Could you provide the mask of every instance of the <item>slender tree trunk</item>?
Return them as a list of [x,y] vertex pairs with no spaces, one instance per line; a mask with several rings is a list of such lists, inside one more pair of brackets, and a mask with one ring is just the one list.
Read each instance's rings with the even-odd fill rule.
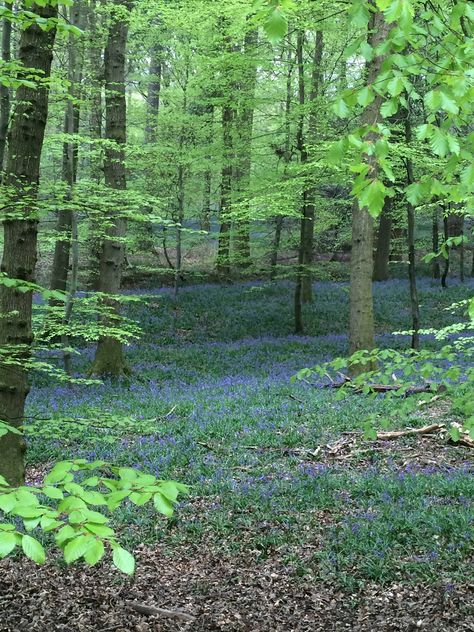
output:
[[[439,252],[439,231],[438,212],[437,208],[433,211],[432,220],[432,249],[434,253]],[[441,275],[440,269],[440,265],[438,257],[437,257],[432,260],[432,268],[433,278],[439,279]]]
[[375,253],[373,279],[375,281],[387,281],[390,275],[389,270],[392,223],[392,198],[387,197],[379,220],[379,226],[377,236],[377,243]]
[[[36,198],[41,154],[48,111],[48,83],[40,83],[35,89],[23,86],[19,87],[16,94],[16,108],[10,128],[8,141],[9,151],[4,183],[13,189],[13,202],[19,202],[23,206],[22,215],[4,219],[4,241],[1,271],[10,278],[30,282],[34,282],[37,251],[37,225]],[[0,285],[0,347],[8,356],[8,363],[0,365],[0,419],[17,428],[23,424],[25,399],[29,390],[25,363],[29,357],[33,338],[32,329],[32,293]],[[48,78],[50,74],[55,36],[55,28],[45,31],[33,24],[21,33],[18,58],[24,67],[37,69],[43,78]],[[0,438],[0,474],[13,485],[22,484],[24,479],[24,457],[25,444],[22,436],[10,432]],[[57,17],[57,7],[35,5],[30,8],[40,17],[48,19]]]
[[[255,91],[257,78],[257,65],[254,58],[256,49],[258,45],[258,30],[252,29],[246,33],[244,44],[244,56],[249,66],[244,73],[241,88],[241,102],[237,118],[237,129],[239,145],[239,158],[237,162],[236,177],[239,196],[239,201],[242,202],[248,194],[251,180],[252,147]],[[244,268],[250,267],[251,262],[250,239],[250,220],[246,217],[235,223],[235,240],[234,244],[237,266]],[[250,212],[246,204],[246,213]]]
[[[104,174],[103,169],[103,148],[101,143],[103,136],[103,115],[104,111],[103,102],[104,75],[103,46],[101,26],[98,22],[97,9],[97,0],[89,0],[88,13],[88,36],[89,40],[88,67],[89,111],[89,132],[91,140],[89,165],[90,177],[94,183],[99,184],[103,181]],[[98,290],[98,271],[100,267],[101,241],[100,214],[90,214],[89,220],[87,241],[88,259],[88,268],[87,283],[88,287],[94,290]]]
[[[449,271],[450,261],[450,250],[448,246],[446,246],[447,250],[445,259],[444,260],[444,267],[443,272],[441,278],[441,284],[443,288],[447,288],[447,279]],[[447,243],[449,236],[449,214],[447,210],[443,208],[443,222],[444,242]]]
[[[316,190],[311,182],[305,192],[303,213],[302,240],[301,244],[302,252],[302,262],[304,267],[302,279],[301,297],[302,303],[307,303],[312,302],[313,298],[312,285],[312,275],[310,267],[313,260],[314,238],[315,204]],[[317,100],[321,89],[322,77],[323,33],[319,29],[316,33],[312,67],[311,89],[309,97],[309,118],[307,138],[308,144],[311,149],[317,143]],[[309,149],[304,152],[306,160],[308,159]]]
[[[415,211],[413,205],[407,201],[408,246],[409,274],[410,300],[412,320],[412,329],[411,348],[418,351],[420,344],[419,334],[420,322],[420,316],[416,276],[415,226]],[[412,140],[411,115],[407,108],[405,119],[405,139],[407,147],[410,147]],[[413,164],[411,159],[407,157],[406,161],[407,185],[411,185],[414,181]]]
[[[204,173],[204,181],[203,200],[200,226],[202,230],[210,232],[211,228],[211,201],[212,181],[211,156],[210,154],[206,156],[206,161],[207,167]],[[214,106],[211,104],[207,104],[204,109],[204,116],[206,116],[207,134],[206,142],[210,147],[213,141],[214,123]]]
[[234,118],[234,109],[228,105],[224,105],[222,115],[223,143],[223,162],[221,176],[220,224],[217,260],[217,273],[224,279],[230,279],[230,239],[231,221],[230,217],[232,188],[233,164],[233,154],[232,129]]
[[145,131],[145,140],[148,144],[156,142],[158,116],[160,104],[162,73],[162,46],[156,43],[152,48],[150,55],[149,72],[149,81],[147,97],[147,115]]
[[[292,54],[292,45],[291,32],[288,36],[287,63],[286,88],[285,111],[285,143],[283,151],[284,169],[284,178],[287,174],[287,169],[291,159],[291,114],[292,92],[293,88],[292,83],[293,59]],[[275,231],[270,258],[270,277],[273,281],[276,275],[279,249],[280,245],[284,219],[283,215],[279,215],[274,218],[275,227]]]
[[[106,138],[111,144],[105,150],[104,173],[106,186],[116,191],[126,191],[125,150],[126,134],[125,58],[128,30],[128,21],[123,11],[132,9],[129,0],[116,0],[116,4],[121,8],[120,14],[111,21],[104,59],[105,70]],[[109,213],[108,219],[110,223],[106,230],[100,258],[99,291],[111,297],[103,300],[108,311],[101,316],[101,324],[105,326],[117,326],[120,320],[120,309],[118,301],[113,298],[120,292],[122,271],[125,255],[126,219],[118,210]],[[122,342],[112,336],[104,336],[99,339],[91,374],[121,376],[130,372],[124,358]]]
[[[78,144],[71,138],[63,144],[62,169],[62,178],[67,187],[67,191],[64,207],[59,210],[56,228],[58,236],[55,246],[51,276],[51,289],[66,292],[69,266],[73,210],[67,207],[72,197],[72,191],[77,177],[78,155]],[[70,34],[68,45],[68,81],[70,82],[69,97],[66,107],[64,130],[70,136],[78,134],[80,117],[79,102],[83,55],[79,48],[81,44],[74,35]],[[70,23],[82,29],[83,7],[80,0],[76,0],[70,11]],[[50,301],[54,305],[58,302]]]
[[463,240],[460,245],[460,259],[459,263],[460,267],[460,279],[461,283],[465,283],[465,258],[464,235],[464,215],[461,218],[460,231],[461,229],[461,237],[463,237]]
[[[373,350],[375,337],[374,324],[372,287],[373,265],[373,244],[374,224],[373,219],[367,208],[361,208],[355,200],[352,216],[352,237],[350,283],[350,309],[349,354],[362,350]],[[369,23],[368,43],[374,49],[387,38],[389,28],[382,13],[376,12],[371,15]],[[380,120],[380,108],[382,101],[381,97],[377,95],[373,102],[367,106],[362,115],[361,120],[362,125],[374,125]],[[379,74],[383,60],[382,56],[378,56],[367,62],[366,73],[367,85],[373,84]],[[366,155],[366,161],[369,167],[369,177],[377,177],[377,166],[375,157]],[[356,374],[373,368],[371,363],[354,366],[351,373]],[[366,139],[376,143],[377,133],[369,132]]]
[[[0,86],[0,180],[2,175],[5,159],[6,145],[9,121],[10,117],[10,88],[2,84]],[[10,20],[4,18],[2,21],[2,61],[7,65],[11,59],[11,44],[12,24]]]

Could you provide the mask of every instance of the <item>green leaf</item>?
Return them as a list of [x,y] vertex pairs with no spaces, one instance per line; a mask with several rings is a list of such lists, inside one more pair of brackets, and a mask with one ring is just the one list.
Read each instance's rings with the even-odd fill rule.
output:
[[362,208],[366,207],[368,211],[373,217],[377,217],[381,212],[383,208],[386,192],[386,188],[383,182],[377,179],[374,179],[363,189],[359,195],[359,203]]
[[23,535],[22,540],[22,548],[26,556],[38,564],[44,564],[46,557],[44,549],[40,542],[34,538],[28,535]]
[[114,535],[114,530],[111,528],[103,524],[91,523],[86,523],[83,527],[90,532],[101,537],[109,537]]
[[64,549],[64,558],[67,564],[69,564],[77,560],[84,555],[84,553],[88,550],[91,540],[89,536],[79,535],[67,543]]
[[105,551],[103,542],[97,539],[93,539],[87,550],[84,554],[84,558],[87,564],[91,565],[95,565],[103,556]]
[[346,118],[349,114],[349,109],[343,98],[341,97],[334,103],[332,108],[335,114],[340,118]]
[[57,499],[61,500],[65,497],[63,493],[59,488],[50,486],[46,486],[41,490],[44,495],[52,499]]
[[63,461],[56,464],[48,475],[45,477],[44,481],[46,485],[51,485],[59,482],[63,480],[66,476],[73,466],[73,463],[69,461]]
[[386,101],[382,104],[380,110],[381,114],[385,119],[393,115],[398,111],[399,103],[398,99],[393,98]]
[[352,26],[356,27],[364,27],[368,24],[370,17],[370,13],[366,3],[364,0],[357,0],[353,2],[348,14],[349,20]]
[[430,146],[433,152],[437,155],[441,157],[445,157],[448,152],[449,147],[448,142],[446,135],[443,130],[438,127],[434,127],[433,132],[430,139]]
[[114,548],[113,555],[113,562],[116,567],[123,572],[129,575],[133,575],[135,568],[135,560],[132,554],[131,554],[126,550],[119,546]]
[[370,86],[366,86],[360,90],[357,95],[357,101],[361,106],[365,107],[374,101],[375,97],[375,94],[373,90]]
[[460,440],[461,436],[460,429],[455,426],[451,426],[449,429],[449,434],[452,441],[457,442]]
[[163,514],[168,517],[172,517],[173,513],[173,506],[171,502],[164,496],[159,492],[154,495],[153,499],[155,507],[158,512]]
[[392,97],[396,97],[402,93],[404,89],[404,83],[403,78],[397,75],[392,78],[387,85],[387,89],[389,93]]
[[276,44],[286,35],[288,27],[288,22],[286,16],[279,7],[278,7],[271,11],[264,23],[264,29],[268,39],[272,44]]
[[0,559],[6,557],[16,546],[17,542],[16,535],[10,531],[2,531],[0,534]]

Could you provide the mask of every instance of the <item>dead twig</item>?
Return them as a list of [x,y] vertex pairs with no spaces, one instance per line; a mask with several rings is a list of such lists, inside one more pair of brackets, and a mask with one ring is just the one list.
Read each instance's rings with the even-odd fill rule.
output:
[[125,605],[142,614],[150,616],[161,616],[167,618],[172,618],[191,622],[195,621],[195,617],[181,610],[170,610],[130,601],[125,601]]
[[391,440],[406,436],[415,435],[429,434],[440,431],[445,428],[445,424],[430,424],[432,425],[425,426],[421,428],[410,428],[405,430],[397,431],[377,432],[377,440]]

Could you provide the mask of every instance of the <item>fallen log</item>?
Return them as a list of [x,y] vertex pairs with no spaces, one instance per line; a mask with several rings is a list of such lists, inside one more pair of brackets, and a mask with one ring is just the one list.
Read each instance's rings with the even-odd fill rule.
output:
[[150,616],[161,616],[161,617],[178,619],[182,621],[187,621],[191,622],[195,621],[195,617],[181,610],[170,610],[130,601],[125,601],[125,605],[139,613]]
[[445,428],[445,424],[430,424],[432,425],[425,426],[421,428],[410,428],[405,430],[397,431],[383,431],[377,432],[377,440],[391,440],[399,438],[406,436],[415,435],[429,434],[440,431]]

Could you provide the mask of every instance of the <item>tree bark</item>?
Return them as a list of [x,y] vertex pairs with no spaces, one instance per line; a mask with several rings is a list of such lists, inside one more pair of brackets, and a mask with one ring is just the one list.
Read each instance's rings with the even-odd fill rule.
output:
[[[408,255],[409,265],[408,269],[409,275],[410,301],[412,320],[412,326],[411,349],[419,350],[420,343],[419,333],[420,323],[420,316],[416,276],[415,226],[415,210],[412,204],[407,201],[408,247]],[[410,147],[412,141],[411,114],[407,108],[405,119],[405,135],[406,147]],[[413,163],[409,157],[405,159],[408,186],[414,183]]]
[[150,53],[149,74],[149,81],[147,97],[147,114],[145,132],[145,140],[148,144],[156,142],[158,116],[160,104],[162,73],[162,46],[158,44],[154,44]]
[[[237,162],[236,175],[239,202],[243,202],[248,195],[251,178],[252,146],[255,92],[257,77],[257,64],[255,60],[255,51],[258,45],[258,30],[252,29],[246,33],[244,43],[244,57],[248,66],[244,71],[241,86],[241,101],[237,117],[237,128],[239,147],[239,158]],[[235,222],[235,238],[234,245],[237,265],[242,268],[248,268],[251,263],[250,238],[250,219],[246,217]],[[245,209],[248,216],[248,203]]]
[[[291,121],[290,117],[291,113],[292,95],[292,77],[293,67],[292,44],[291,33],[288,34],[288,41],[287,56],[286,93],[284,117],[285,133],[285,144],[283,149],[282,156],[284,163],[284,178],[287,174],[287,169],[291,159]],[[274,218],[275,227],[275,231],[270,258],[270,279],[274,280],[277,270],[278,256],[284,219],[283,215],[279,215]],[[279,154],[281,157],[281,150]]]
[[[375,336],[374,324],[372,286],[373,266],[373,249],[374,221],[367,208],[361,208],[355,200],[352,216],[352,239],[350,281],[350,306],[349,351],[351,355],[357,351],[373,349]],[[382,13],[376,12],[371,15],[368,27],[369,29],[367,41],[374,49],[387,37],[389,28]],[[376,125],[380,117],[380,108],[382,99],[378,94],[372,103],[366,107],[361,118],[362,125]],[[379,74],[383,60],[383,56],[378,56],[367,62],[366,73],[367,84],[372,85]],[[366,156],[366,160],[369,167],[368,177],[377,178],[377,164],[374,156]],[[352,375],[373,369],[370,363],[357,365],[352,368]],[[369,132],[365,138],[373,142],[377,141],[377,133]]]
[[[10,115],[10,88],[2,84],[0,86],[0,180],[2,176],[5,159],[6,145]],[[7,65],[11,59],[11,45],[12,23],[5,17],[2,22],[2,61]]]
[[377,234],[377,242],[374,259],[374,264],[373,281],[385,281],[389,279],[390,275],[389,271],[390,251],[391,242],[392,220],[391,214],[392,210],[392,198],[387,197],[379,220],[379,226]]
[[[10,128],[8,140],[9,151],[4,184],[12,189],[12,202],[20,202],[19,207],[12,216],[3,219],[4,241],[1,271],[10,278],[30,282],[34,281],[37,252],[37,219],[36,200],[41,154],[48,111],[48,83],[39,83],[35,89],[23,86],[19,87],[16,94],[16,107]],[[32,293],[0,285],[0,345],[3,353],[7,353],[8,362],[0,364],[0,419],[17,428],[23,424],[25,399],[29,390],[25,363],[29,358],[33,339],[32,328]],[[33,24],[21,33],[19,48],[19,60],[25,68],[36,68],[45,79],[50,75],[56,29],[45,31]],[[24,482],[24,458],[25,443],[22,436],[10,433],[0,437],[0,474],[14,486]],[[48,19],[57,17],[57,7],[33,5],[31,10],[41,17]]]
[[[447,279],[449,271],[450,261],[450,248],[446,245],[446,256],[444,260],[444,267],[443,272],[441,278],[441,284],[443,288],[447,288]],[[443,209],[443,224],[444,242],[447,243],[449,236],[449,213],[447,209]]]
[[222,113],[223,147],[223,161],[221,175],[220,218],[220,227],[217,258],[217,273],[224,279],[229,279],[231,270],[230,265],[230,239],[231,221],[230,217],[232,188],[233,164],[233,153],[232,128],[235,115],[234,109],[228,105],[224,105]]
[[[72,196],[72,189],[77,179],[78,151],[77,143],[71,138],[63,143],[62,170],[62,179],[65,183],[67,188],[64,207],[59,210],[56,231],[59,236],[56,242],[53,258],[50,289],[65,292],[67,288],[71,241],[71,235],[73,220],[72,216],[73,212],[67,205]],[[79,49],[81,44],[74,35],[70,34],[68,45],[68,79],[70,86],[68,93],[69,99],[67,103],[64,124],[64,133],[70,135],[77,135],[79,130],[80,112],[79,100],[82,71],[83,51]],[[69,21],[72,25],[82,28],[83,7],[80,0],[76,0],[70,11]],[[52,300],[51,304],[56,305],[57,301]]]
[[[434,253],[439,252],[439,231],[438,212],[437,208],[433,211],[432,220],[432,249]],[[439,259],[437,257],[432,260],[432,270],[433,278],[439,279],[441,275]]]
[[[123,13],[124,9],[131,10],[131,3],[127,0],[116,0],[116,4],[122,8],[119,15],[113,18],[109,28],[104,58],[105,78],[105,99],[106,113],[105,136],[110,143],[105,150],[104,173],[106,186],[115,191],[126,191],[125,149],[126,135],[125,57],[128,32],[128,22]],[[120,292],[121,278],[125,255],[126,220],[119,208],[108,213],[108,223],[101,249],[99,273],[99,291],[110,298],[103,298],[103,306],[108,310],[100,316],[101,324],[106,327],[117,326],[120,321],[120,304],[115,298]],[[110,335],[100,337],[91,371],[92,374],[102,376],[109,375],[118,377],[130,372],[124,358],[122,342]]]

